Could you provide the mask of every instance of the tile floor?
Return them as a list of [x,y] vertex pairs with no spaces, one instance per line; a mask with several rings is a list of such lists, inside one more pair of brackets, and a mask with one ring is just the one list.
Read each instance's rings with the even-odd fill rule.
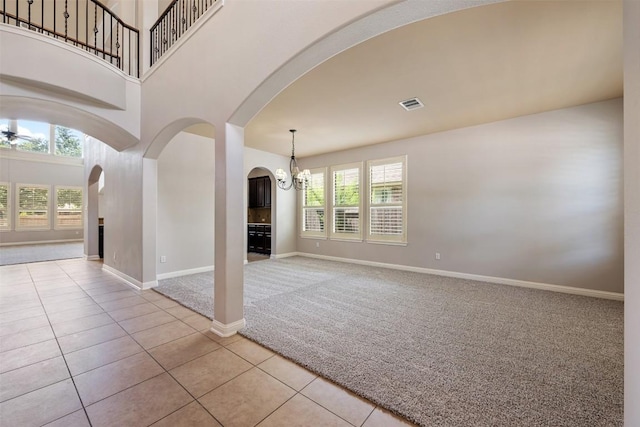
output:
[[223,339],[209,332],[209,320],[152,291],[138,291],[101,269],[101,263],[79,260],[0,266],[0,425],[5,426],[193,426],[405,426],[409,424],[254,343],[238,335]]

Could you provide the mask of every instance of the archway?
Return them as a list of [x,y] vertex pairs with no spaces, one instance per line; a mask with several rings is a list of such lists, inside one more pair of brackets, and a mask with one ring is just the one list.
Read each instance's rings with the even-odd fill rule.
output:
[[156,274],[157,280],[210,271],[214,270],[214,236],[215,154],[214,127],[206,123],[200,123],[186,127],[174,135],[158,154],[156,161],[157,198],[156,235]]
[[276,195],[275,179],[270,170],[264,167],[255,167],[247,174],[247,242],[246,249],[247,253],[246,258],[247,262],[258,261],[270,258],[275,253],[276,219],[275,215],[276,209],[275,199]]

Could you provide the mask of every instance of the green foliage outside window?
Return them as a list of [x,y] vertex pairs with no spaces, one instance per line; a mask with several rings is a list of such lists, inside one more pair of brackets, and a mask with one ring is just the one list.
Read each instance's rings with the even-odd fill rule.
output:
[[47,139],[41,138],[34,138],[30,140],[19,140],[17,147],[19,150],[26,151],[42,153],[49,153],[49,143]]
[[55,154],[60,155],[74,157],[82,157],[82,143],[80,139],[71,129],[60,126],[55,126]]
[[77,209],[82,207],[82,190],[78,189],[57,189],[57,204],[58,208]]
[[8,194],[8,185],[0,185],[0,226],[4,227],[8,226],[8,203],[9,199]]
[[19,209],[30,210],[48,210],[48,189],[44,188],[30,187],[21,187],[19,191]]

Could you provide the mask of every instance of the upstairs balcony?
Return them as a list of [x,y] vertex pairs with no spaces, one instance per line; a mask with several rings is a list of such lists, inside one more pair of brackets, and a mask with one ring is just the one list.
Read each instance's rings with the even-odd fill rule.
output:
[[1,0],[0,5],[0,19],[3,24],[12,25],[36,32],[65,42],[91,53],[113,65],[130,76],[139,77],[140,73],[140,42],[139,31],[126,23],[97,0]]

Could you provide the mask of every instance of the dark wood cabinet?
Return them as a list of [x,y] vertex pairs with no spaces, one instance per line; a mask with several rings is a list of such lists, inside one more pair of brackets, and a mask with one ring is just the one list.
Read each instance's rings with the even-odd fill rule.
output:
[[248,251],[257,253],[270,254],[271,252],[271,225],[249,224],[248,227]]
[[267,176],[263,176],[265,177],[249,178],[248,193],[249,191],[248,206],[250,208],[263,208],[271,206],[271,179]]

